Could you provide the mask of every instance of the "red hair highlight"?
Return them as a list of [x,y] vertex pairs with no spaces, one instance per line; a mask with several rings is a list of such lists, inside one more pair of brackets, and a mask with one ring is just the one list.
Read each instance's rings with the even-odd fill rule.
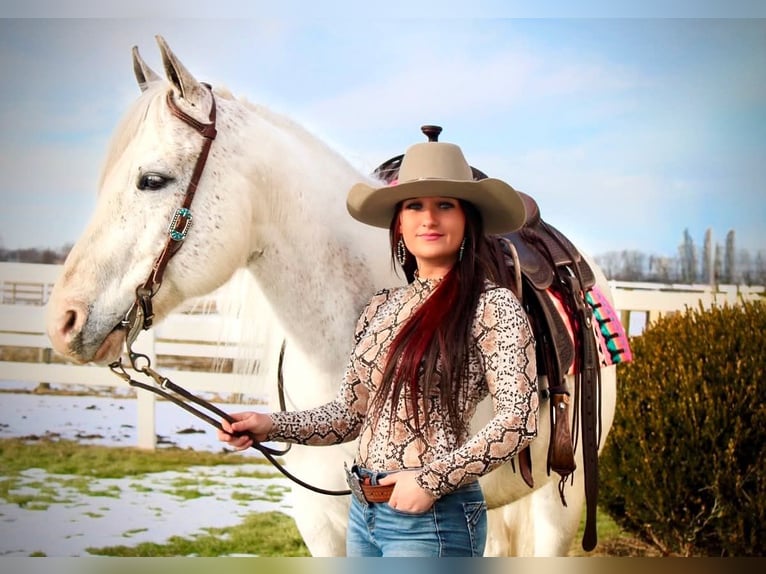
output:
[[[393,409],[406,385],[416,428],[420,426],[418,414],[418,402],[423,390],[419,388],[420,371],[424,358],[438,332],[441,325],[451,323],[448,319],[449,314],[458,300],[459,286],[457,268],[453,267],[426,300],[402,327],[392,342],[387,359],[388,366],[395,365],[394,379],[396,383],[393,390],[394,394]],[[444,359],[445,341],[439,336],[438,346]],[[425,384],[430,384],[426,379]]]

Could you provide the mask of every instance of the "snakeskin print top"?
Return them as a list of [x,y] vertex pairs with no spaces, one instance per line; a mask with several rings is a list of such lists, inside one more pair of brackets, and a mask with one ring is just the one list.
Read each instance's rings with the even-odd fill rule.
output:
[[416,279],[407,286],[381,290],[372,297],[358,320],[355,335],[355,344],[338,393],[333,401],[317,408],[294,412],[280,412],[271,414],[274,424],[268,439],[314,445],[330,445],[359,438],[356,464],[374,470],[422,469],[416,480],[418,484],[437,498],[473,481],[515,456],[537,433],[538,401],[534,338],[525,313],[511,290],[489,286],[479,299],[473,326],[473,345],[468,354],[468,373],[460,394],[460,409],[466,422],[471,419],[479,402],[489,394],[494,408],[494,417],[473,436],[452,429],[437,393],[421,401],[420,408],[429,408],[429,425],[419,434],[415,434],[408,412],[407,400],[403,392],[393,420],[388,403],[380,417],[367,417],[367,408],[382,379],[383,365],[390,345],[399,329],[435,288],[438,281]]

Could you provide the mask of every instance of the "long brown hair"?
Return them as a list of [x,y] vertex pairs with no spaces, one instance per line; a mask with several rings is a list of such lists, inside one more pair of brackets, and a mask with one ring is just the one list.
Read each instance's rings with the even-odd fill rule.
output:
[[[447,419],[458,432],[466,430],[460,410],[460,404],[463,393],[460,387],[468,368],[468,355],[472,342],[472,327],[477,305],[487,280],[500,286],[511,287],[513,280],[504,263],[504,257],[497,237],[485,235],[481,214],[471,203],[459,200],[465,216],[465,242],[462,255],[434,291],[402,327],[390,346],[381,383],[373,403],[379,415],[387,399],[391,397],[391,415],[393,419],[402,392],[406,398],[406,404],[417,431],[428,424],[429,405],[424,405],[422,422],[419,407],[420,400],[438,394],[442,405],[447,406]],[[396,207],[389,231],[392,259],[392,264],[396,266],[396,251],[401,235],[398,219],[402,206],[401,201]],[[403,269],[409,284],[414,280],[416,268],[415,257],[408,252]]]

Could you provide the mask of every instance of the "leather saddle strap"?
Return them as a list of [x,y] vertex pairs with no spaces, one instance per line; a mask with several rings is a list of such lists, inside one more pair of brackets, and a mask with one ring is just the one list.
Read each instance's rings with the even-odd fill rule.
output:
[[[570,406],[569,393],[565,381],[565,374],[574,361],[574,347],[561,317],[546,292],[540,292],[532,288],[525,299],[528,305],[528,314],[535,330],[538,343],[538,362],[543,369],[548,381],[549,405],[551,425],[551,432],[547,455],[547,472],[555,471],[564,481],[576,468],[574,453],[574,446],[570,429]],[[566,501],[562,491],[560,491],[562,502],[566,507]]]
[[596,521],[598,490],[598,455],[601,425],[600,414],[601,410],[600,399],[600,364],[592,323],[592,314],[585,300],[582,290],[576,290],[580,285],[578,277],[570,277],[569,279],[574,297],[578,337],[578,368],[575,375],[576,399],[580,403],[579,408],[575,407],[575,417],[579,411],[582,434],[582,443],[584,482],[586,501],[586,517],[582,546],[584,550],[591,551],[597,544]]
[[582,432],[582,444],[584,481],[586,501],[586,515],[582,546],[584,550],[589,551],[596,547],[597,540],[598,454],[600,439],[601,422],[600,387],[600,362],[592,325],[593,315],[587,303],[585,292],[587,288],[593,285],[595,277],[587,264],[579,259],[579,255],[571,244],[559,232],[550,234],[571,264],[569,268],[570,274],[560,274],[560,279],[564,282],[565,290],[570,296],[575,319],[575,329],[578,353],[578,362],[575,366],[575,419],[572,427],[577,429],[578,410]]

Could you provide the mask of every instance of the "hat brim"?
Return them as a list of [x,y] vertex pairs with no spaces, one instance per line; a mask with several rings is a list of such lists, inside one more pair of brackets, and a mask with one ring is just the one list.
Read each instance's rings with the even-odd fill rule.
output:
[[524,203],[520,194],[504,181],[492,178],[487,178],[476,181],[433,179],[422,179],[389,186],[373,187],[364,183],[355,184],[349,192],[347,199],[347,210],[353,218],[365,224],[388,229],[393,218],[396,205],[406,199],[418,197],[450,197],[464,200],[476,206],[482,215],[485,233],[492,234],[501,234],[513,232],[522,227],[526,216]]

